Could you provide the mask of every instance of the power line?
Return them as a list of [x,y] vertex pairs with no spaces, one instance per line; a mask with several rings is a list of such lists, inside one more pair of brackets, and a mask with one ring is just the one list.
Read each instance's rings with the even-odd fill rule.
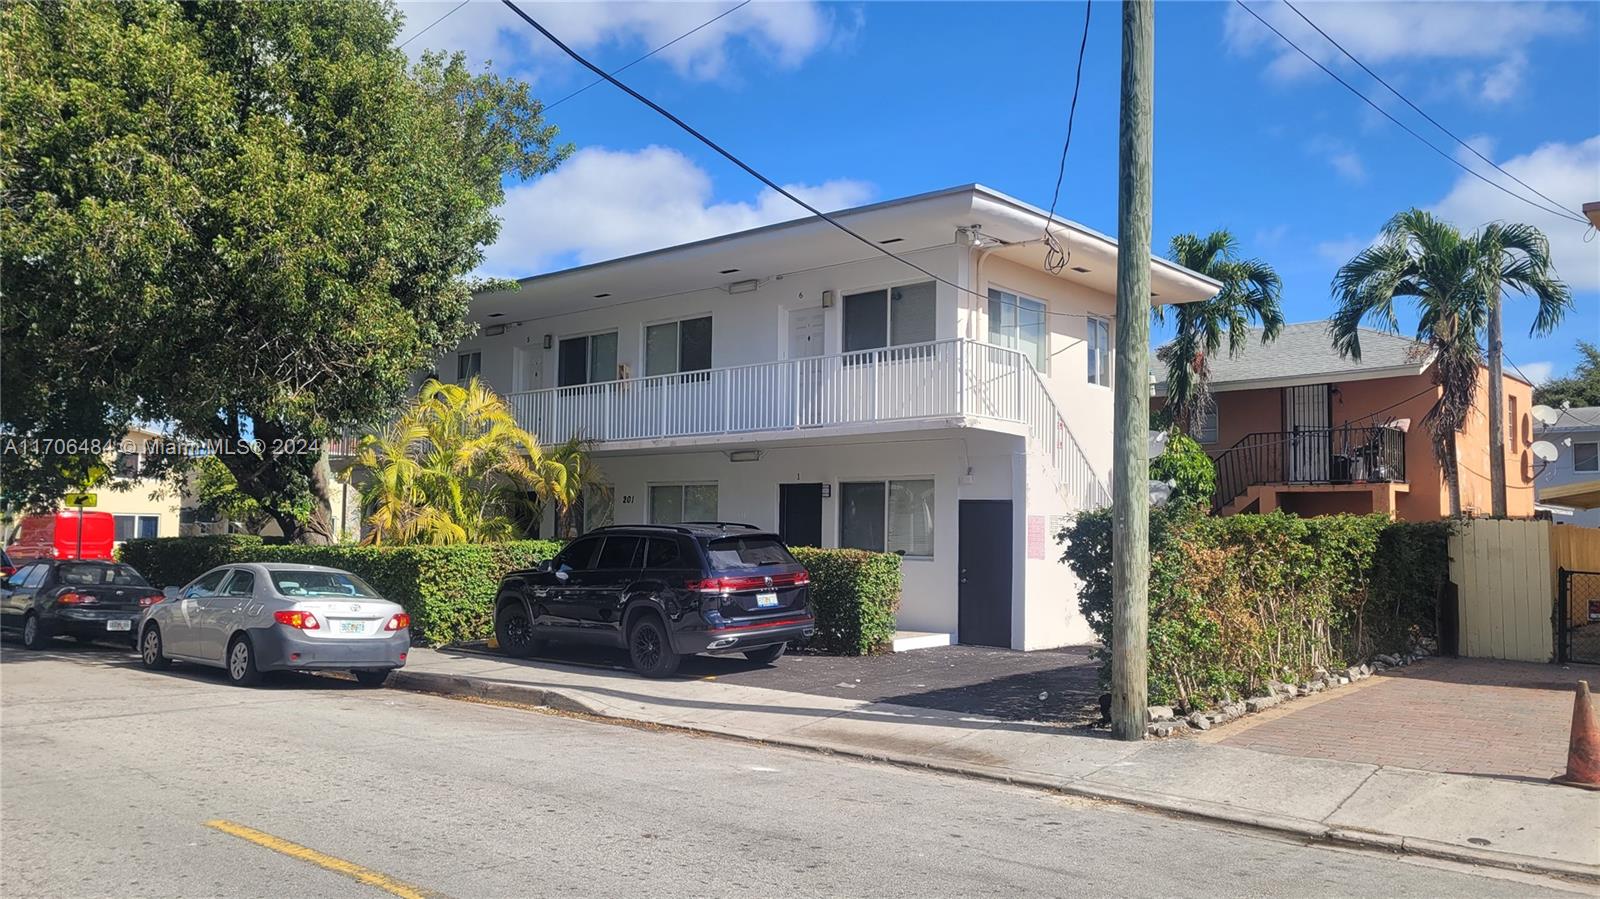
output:
[[[752,0],[743,1],[664,44],[620,67],[611,71],[611,75],[616,75],[685,39],[749,4]],[[598,78],[581,88],[544,107],[546,112],[604,82],[605,78]]]
[[1479,159],[1541,198],[1558,208],[1565,210],[1561,203],[1549,197],[1503,168],[1436,120],[1361,61],[1307,16],[1289,0],[1282,0],[1283,4],[1315,30],[1362,70],[1429,122]]
[[448,17],[466,5],[471,0],[463,0],[458,4],[447,12],[397,46],[397,49],[402,49],[408,44],[420,37]]
[[1537,209],[1583,224],[1588,222],[1565,209],[1552,209],[1513,191],[1501,184],[1490,180],[1440,148],[1372,100],[1302,48],[1241,0],[1233,0],[1236,4],[1339,84],[1443,158],[1484,183]]
[[1082,71],[1089,33],[1092,8],[1092,0],[1086,0],[1083,30],[1079,49],[1073,90],[1070,103],[1067,129],[1058,167],[1058,173],[1044,231],[1047,248],[1046,267],[1052,274],[1059,274],[1070,260],[1070,250],[1063,252],[1051,232],[1051,227],[1054,223],[1054,213],[1058,200],[1074,126],[1076,108],[1080,92]]
[[[987,301],[989,296],[949,280],[889,250],[845,225],[766,176],[671,112],[614,77],[565,44],[551,32],[509,0],[502,0],[503,4],[545,37],[572,59],[659,114],[777,193],[878,253],[896,260],[936,282]],[[1088,318],[1085,314],[1056,312],[1046,309],[1045,314],[1065,317]]]

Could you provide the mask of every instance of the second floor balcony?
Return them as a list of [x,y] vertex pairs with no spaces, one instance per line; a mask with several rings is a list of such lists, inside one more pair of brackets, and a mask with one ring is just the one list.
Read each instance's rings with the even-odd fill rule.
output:
[[1223,510],[1246,494],[1253,485],[1326,486],[1405,483],[1406,479],[1405,432],[1393,426],[1308,428],[1282,432],[1259,432],[1248,434],[1214,459],[1218,479],[1213,500],[1213,510]]

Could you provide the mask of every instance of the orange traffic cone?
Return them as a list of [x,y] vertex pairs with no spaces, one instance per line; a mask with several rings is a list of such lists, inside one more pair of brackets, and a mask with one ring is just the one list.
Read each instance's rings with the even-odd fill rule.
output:
[[1577,684],[1569,747],[1569,757],[1565,774],[1552,778],[1552,782],[1600,791],[1600,726],[1590,696],[1588,681],[1580,680]]

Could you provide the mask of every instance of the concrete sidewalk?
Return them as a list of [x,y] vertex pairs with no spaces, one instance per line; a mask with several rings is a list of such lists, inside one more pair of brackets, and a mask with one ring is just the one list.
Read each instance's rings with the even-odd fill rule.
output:
[[543,662],[529,663],[474,653],[416,648],[390,684],[398,688],[496,699],[924,767],[1039,787],[1301,836],[1600,882],[1600,793],[1535,782],[1444,774],[1353,762],[1306,758],[1179,740],[1127,743],[1061,727],[964,715],[946,711],[725,684],[708,679],[651,681],[624,672]]

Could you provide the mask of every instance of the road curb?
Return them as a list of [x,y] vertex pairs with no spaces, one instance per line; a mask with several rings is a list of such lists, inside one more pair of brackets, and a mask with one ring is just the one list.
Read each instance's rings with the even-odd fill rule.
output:
[[400,669],[387,681],[390,688],[452,696],[463,696],[545,708],[626,723],[900,765],[1131,806],[1195,820],[1218,822],[1315,842],[1406,854],[1600,884],[1600,866],[1584,865],[1377,832],[1334,827],[1315,821],[1244,810],[1222,804],[1077,781],[1068,781],[1001,768],[944,761],[886,751],[876,751],[785,736],[761,736],[631,718],[585,702],[557,690],[466,676],[437,674]]

